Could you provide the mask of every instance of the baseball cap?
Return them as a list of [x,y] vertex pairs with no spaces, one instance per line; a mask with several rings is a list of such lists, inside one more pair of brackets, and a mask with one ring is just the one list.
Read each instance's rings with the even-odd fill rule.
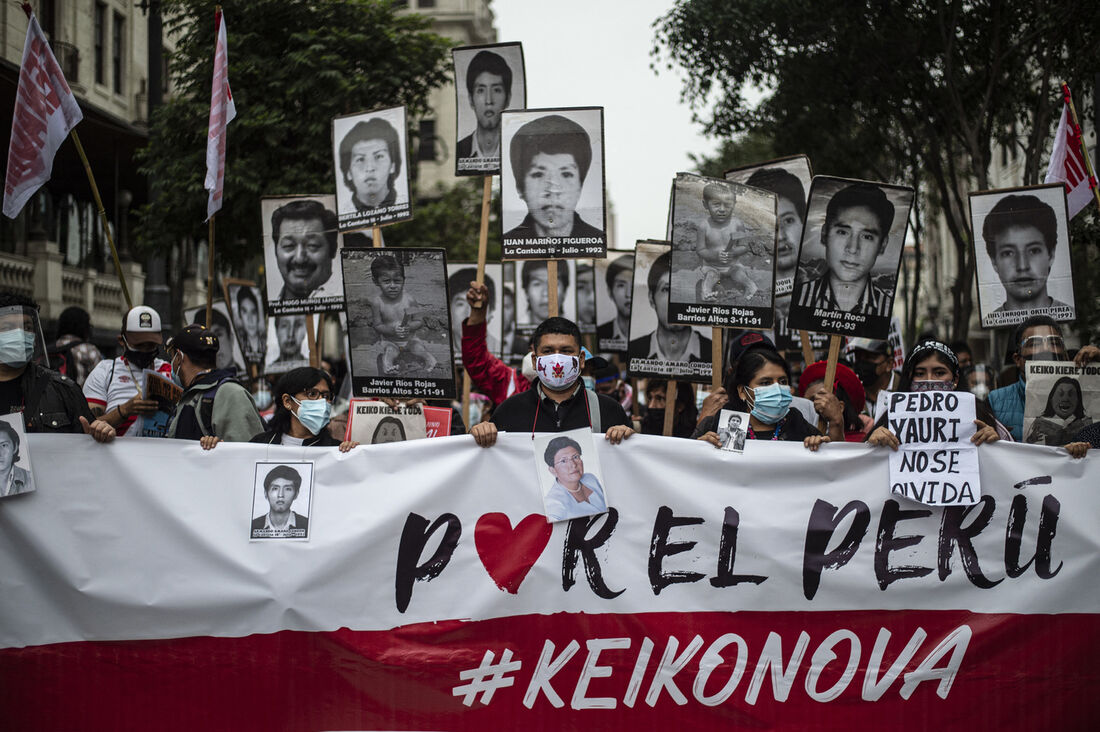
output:
[[730,342],[728,349],[728,358],[731,365],[738,361],[743,354],[751,348],[762,347],[772,350],[776,350],[775,346],[772,340],[765,335],[755,331],[746,331],[739,335]]
[[135,306],[129,310],[124,321],[124,329],[127,341],[134,345],[152,342],[158,344],[164,342],[161,331],[162,325],[160,316],[153,308],[146,306]]
[[178,350],[188,355],[216,354],[219,349],[219,341],[214,332],[199,324],[192,324],[187,326],[171,338],[166,344],[168,348]]
[[892,355],[893,349],[887,341],[867,338],[850,338],[847,343],[847,351],[862,350],[874,353],[880,353],[886,355]]

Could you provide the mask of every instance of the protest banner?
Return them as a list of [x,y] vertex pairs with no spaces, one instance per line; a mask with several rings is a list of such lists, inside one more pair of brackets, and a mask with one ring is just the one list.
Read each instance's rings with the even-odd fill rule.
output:
[[[418,403],[402,404],[395,408],[381,401],[352,398],[349,406],[345,440],[358,442],[362,445],[370,445],[428,438],[426,407]],[[449,435],[450,423],[450,413],[448,409],[446,414],[446,428]],[[432,415],[438,431],[438,412]]]
[[141,437],[152,437],[161,438],[166,436],[169,420],[184,390],[173,381],[169,376],[151,369],[144,369],[142,373],[144,380],[143,398],[157,402],[156,413],[149,415],[139,415],[126,434]]
[[412,219],[413,213],[409,190],[406,113],[404,105],[337,117],[332,120],[332,139],[337,212],[340,231],[380,227],[387,224]]
[[1073,321],[1076,317],[1065,189],[1061,182],[1052,184],[973,192],[969,194],[970,215],[976,272],[978,298],[982,327],[989,328],[1016,325],[1033,316],[1045,315],[1057,321]]
[[594,260],[595,302],[597,346],[597,351],[625,353],[627,349],[632,298],[634,257],[632,251],[608,250],[606,258]]
[[487,178],[500,174],[500,153],[501,113],[506,110],[526,108],[526,80],[522,47],[521,43],[507,43],[467,46],[452,49],[456,97],[455,176],[483,175]]
[[[827,445],[814,454],[793,443],[748,440],[741,456],[698,442],[636,435],[617,447],[594,441],[607,483],[629,487],[629,500],[602,515],[547,526],[532,472],[530,434],[501,435],[492,449],[476,449],[468,436],[358,448],[350,454],[315,447],[310,542],[249,542],[241,518],[253,504],[255,464],[283,454],[300,461],[303,449],[224,442],[215,451],[153,439],[103,446],[76,435],[28,435],[39,489],[0,510],[0,679],[0,714],[10,730],[117,730],[122,725],[134,729],[586,729],[714,728],[751,722],[756,728],[843,730],[877,728],[887,718],[894,729],[1090,729],[1100,713],[1095,649],[1100,641],[1100,539],[1094,518],[1100,511],[1100,464],[1095,456],[1072,462],[1061,449],[1000,442],[979,447],[984,496],[976,506],[912,506],[887,492],[887,452],[862,445]],[[93,492],[71,477],[93,466],[112,488]],[[141,479],[159,465],[156,483]]]
[[812,181],[789,312],[789,328],[853,337],[886,339],[894,299],[903,246],[914,196],[913,188],[816,175]]
[[1026,443],[1059,446],[1075,441],[1078,432],[1100,418],[1100,365],[1076,366],[1073,362],[1030,361],[1026,364],[1027,372],[1023,429],[1024,439]]
[[23,415],[20,411],[5,415],[0,415],[0,498],[8,498],[12,496],[29,493],[35,490],[34,478],[30,467],[32,463],[29,447],[27,443]]
[[776,241],[776,194],[737,183],[680,172],[672,185],[672,264],[669,298],[669,320],[678,324],[770,329],[774,317],[773,296]]
[[969,441],[976,431],[975,399],[973,393],[946,391],[894,392],[889,396],[887,426],[900,442],[898,449],[890,452],[890,493],[925,505],[938,506],[973,505],[981,499],[981,483],[978,470],[978,447]]
[[343,244],[338,230],[333,195],[322,194],[261,198],[261,206],[268,307],[268,314],[274,316],[344,310],[344,288],[337,255]]

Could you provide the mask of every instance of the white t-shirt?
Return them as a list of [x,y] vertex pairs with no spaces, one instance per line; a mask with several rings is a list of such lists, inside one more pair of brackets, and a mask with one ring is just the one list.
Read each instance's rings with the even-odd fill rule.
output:
[[[90,407],[103,407],[105,413],[128,401],[139,392],[135,380],[142,383],[142,369],[121,356],[114,359],[99,362],[84,381],[83,392]],[[158,358],[154,360],[151,368],[167,377],[171,375],[171,363]],[[131,414],[116,427],[117,436],[124,436],[137,417]]]

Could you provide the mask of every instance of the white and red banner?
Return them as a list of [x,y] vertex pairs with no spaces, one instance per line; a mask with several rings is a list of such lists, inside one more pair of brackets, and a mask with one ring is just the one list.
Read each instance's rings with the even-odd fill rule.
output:
[[[983,496],[974,506],[929,507],[890,494],[886,450],[843,443],[810,453],[796,443],[750,442],[743,455],[716,450],[705,443],[637,435],[620,446],[599,445],[599,460],[614,503],[609,513],[550,526],[544,522],[530,435],[503,435],[495,447],[480,450],[468,436],[385,444],[351,451],[224,443],[207,453],[194,444],[137,439],[101,446],[81,436],[29,436],[37,492],[0,505],[0,716],[11,729],[405,730],[707,728],[731,725],[764,729],[915,729],[1093,729],[1100,713],[1096,651],[1100,646],[1100,458],[1073,461],[1061,449],[1001,443],[979,447]],[[249,542],[256,463],[314,461],[308,542]]]
[[236,117],[236,109],[228,79],[227,36],[224,18],[221,10],[216,10],[216,43],[212,83],[211,104],[208,125],[208,139],[206,159],[207,169],[204,188],[209,191],[208,200],[208,221],[222,206],[225,165],[226,137],[227,124]]
[[1085,157],[1086,153],[1082,145],[1081,132],[1072,115],[1070,91],[1063,85],[1065,100],[1062,113],[1056,133],[1045,183],[1062,183],[1066,189],[1068,216],[1071,219],[1095,199],[1093,189],[1097,182],[1090,176]]
[[82,113],[65,79],[61,69],[33,13],[29,19],[16,96],[5,183],[3,210],[4,215],[14,219],[34,193],[50,179],[55,154],[67,135],[82,119]]

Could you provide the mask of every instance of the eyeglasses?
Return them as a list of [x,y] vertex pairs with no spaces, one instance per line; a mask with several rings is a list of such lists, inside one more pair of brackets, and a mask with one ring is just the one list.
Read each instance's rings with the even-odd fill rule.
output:
[[573,455],[575,456],[564,457],[555,461],[555,465],[563,468],[568,466],[574,463],[581,463],[583,458],[579,455]]
[[330,403],[334,402],[335,396],[333,392],[326,390],[320,390],[313,388],[299,392],[302,394],[309,400],[325,399]]

